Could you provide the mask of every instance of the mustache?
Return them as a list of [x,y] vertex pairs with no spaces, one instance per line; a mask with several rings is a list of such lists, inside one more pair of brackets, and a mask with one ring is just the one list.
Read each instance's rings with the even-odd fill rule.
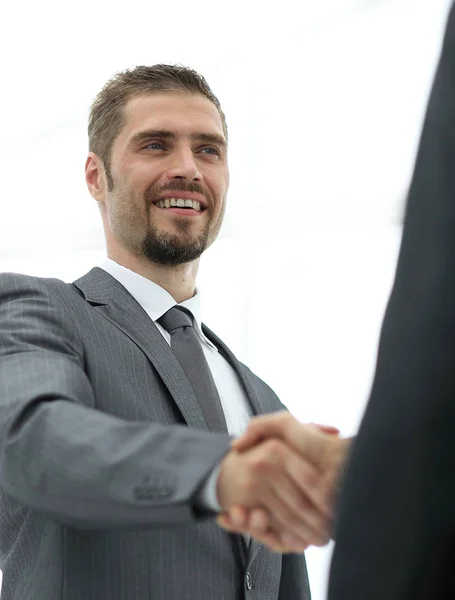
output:
[[204,196],[208,201],[209,205],[213,204],[212,196],[207,189],[206,189],[197,182],[190,182],[172,181],[165,185],[150,188],[144,196],[148,206],[160,197],[164,192],[173,191],[180,191],[194,193],[198,193]]

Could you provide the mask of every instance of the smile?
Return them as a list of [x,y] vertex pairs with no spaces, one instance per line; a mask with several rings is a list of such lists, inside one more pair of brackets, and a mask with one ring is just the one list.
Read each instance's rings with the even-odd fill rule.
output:
[[174,198],[167,198],[159,200],[154,203],[156,207],[165,209],[178,208],[186,210],[191,209],[198,212],[202,212],[204,210],[201,206],[200,202],[196,200],[173,197]]

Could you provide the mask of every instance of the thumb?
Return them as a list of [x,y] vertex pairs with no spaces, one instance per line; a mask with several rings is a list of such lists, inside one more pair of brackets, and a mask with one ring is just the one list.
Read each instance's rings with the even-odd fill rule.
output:
[[263,429],[250,425],[244,433],[240,437],[233,440],[231,446],[235,451],[241,452],[253,447],[263,440],[267,437],[267,432]]
[[241,452],[254,446],[264,440],[273,437],[280,439],[285,442],[293,449],[319,469],[324,469],[331,440],[338,438],[337,429],[328,427],[329,431],[324,428],[303,424],[290,415],[286,416],[268,415],[252,420],[243,436],[235,440],[232,446],[234,450]]
[[337,428],[333,426],[314,423],[309,423],[310,426],[313,426],[317,428],[324,433],[331,435],[339,435],[341,431]]
[[260,442],[270,437],[277,437],[283,440],[283,430],[290,420],[295,420],[289,412],[285,411],[281,411],[265,415],[255,417],[250,421],[246,430],[243,435],[233,441],[232,448],[239,452],[243,451],[255,446]]

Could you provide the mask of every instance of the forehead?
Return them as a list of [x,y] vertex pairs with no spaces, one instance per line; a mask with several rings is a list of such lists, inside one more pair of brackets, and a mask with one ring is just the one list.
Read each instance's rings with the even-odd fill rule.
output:
[[224,137],[222,122],[218,110],[210,100],[199,94],[175,93],[159,93],[151,95],[140,96],[130,100],[124,110],[125,121],[124,126],[119,135],[120,141],[126,142],[139,132],[146,130],[171,130],[179,136],[189,135],[196,131],[218,134]]

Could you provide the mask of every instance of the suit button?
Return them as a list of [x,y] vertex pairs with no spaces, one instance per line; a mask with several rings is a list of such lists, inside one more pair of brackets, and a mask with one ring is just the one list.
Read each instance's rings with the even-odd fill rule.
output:
[[247,571],[246,578],[246,586],[247,590],[251,590],[253,588],[253,584],[251,574],[248,572]]

